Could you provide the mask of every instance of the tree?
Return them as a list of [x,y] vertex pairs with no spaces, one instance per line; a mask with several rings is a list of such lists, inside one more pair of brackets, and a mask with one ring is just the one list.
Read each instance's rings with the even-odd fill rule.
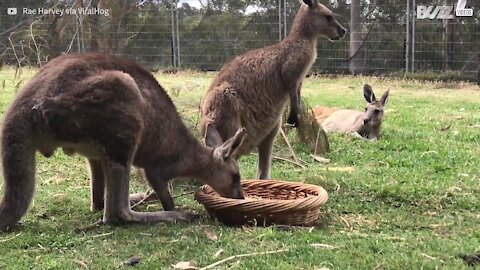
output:
[[351,0],[350,11],[350,40],[349,55],[350,59],[349,66],[350,72],[354,74],[361,74],[365,73],[366,69],[365,60],[365,52],[362,48],[363,39],[362,36],[362,28],[361,11],[360,0]]

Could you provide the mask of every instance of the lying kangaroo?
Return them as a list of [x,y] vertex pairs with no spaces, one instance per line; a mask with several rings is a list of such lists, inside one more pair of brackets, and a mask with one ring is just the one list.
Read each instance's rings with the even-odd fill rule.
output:
[[376,100],[375,95],[371,87],[366,83],[364,86],[363,92],[365,100],[369,103],[365,109],[365,112],[361,112],[352,110],[343,110],[334,108],[330,108],[318,106],[313,109],[316,118],[326,132],[346,132],[351,133],[355,136],[371,140],[375,140],[379,138],[381,125],[383,121],[384,111],[384,107],[388,99],[389,91],[386,91],[383,95],[380,101]]
[[289,98],[291,111],[286,122],[294,126],[299,126],[300,102],[300,90],[302,81],[316,59],[316,44],[318,36],[324,36],[331,40],[339,40],[345,35],[346,29],[337,22],[330,10],[315,0],[303,0],[304,4],[300,8],[296,16],[288,36],[280,42],[274,45],[250,51],[235,58],[224,66],[215,78],[203,100],[202,107],[201,128],[204,133],[209,124],[213,124],[217,128],[220,138],[224,139],[230,137],[240,126],[246,126],[247,136],[244,142],[236,154],[237,158],[248,153],[257,148],[259,155],[257,179],[270,179],[271,156],[274,140],[281,124],[281,115]]
[[[175,210],[172,198],[167,187],[167,181],[178,176],[193,176],[210,185],[221,195],[232,198],[243,198],[239,172],[234,156],[245,135],[245,129],[239,129],[236,134],[225,142],[218,140],[210,147],[202,146],[188,130],[181,120],[172,101],[151,74],[136,63],[116,57],[99,54],[71,54],[56,58],[43,67],[23,88],[6,113],[3,124],[1,150],[4,180],[4,192],[0,207],[0,231],[6,230],[16,224],[26,212],[33,197],[35,186],[35,150],[50,158],[58,146],[62,147],[65,153],[72,154],[76,152],[87,157],[91,172],[92,210],[104,209],[103,222],[112,224],[132,222],[156,222],[184,220],[189,216]],[[132,165],[144,168],[149,183],[159,196],[165,211],[143,213],[132,211],[129,204],[129,173]],[[207,139],[217,134],[216,128],[210,125],[206,127]]]

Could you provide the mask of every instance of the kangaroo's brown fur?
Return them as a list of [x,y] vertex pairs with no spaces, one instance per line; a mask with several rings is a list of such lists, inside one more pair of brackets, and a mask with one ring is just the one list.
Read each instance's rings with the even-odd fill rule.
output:
[[[218,139],[216,130],[211,125],[207,127],[207,138],[213,137],[216,141],[214,148],[201,145],[188,130],[181,120],[172,101],[150,73],[135,63],[121,58],[99,54],[73,54],[59,57],[49,62],[21,90],[6,113],[3,122],[1,151],[4,179],[4,192],[0,207],[0,232],[15,225],[26,212],[32,199],[35,187],[35,150],[48,157],[52,155],[57,147],[62,147],[65,153],[71,154],[76,152],[88,158],[91,174],[92,210],[104,209],[103,222],[109,223],[174,221],[187,218],[186,214],[174,211],[173,200],[167,188],[167,181],[178,176],[193,176],[210,185],[223,196],[234,198],[243,198],[238,167],[233,157],[244,136],[244,130],[240,129],[235,136],[224,143]],[[131,211],[129,203],[129,171],[132,165],[144,168],[149,183],[159,196],[165,211],[144,213]]]
[[333,107],[329,107],[317,106],[312,109],[313,111],[314,116],[318,123],[320,123],[320,124],[327,118],[336,111],[341,109],[339,108]]
[[224,66],[215,78],[203,100],[201,126],[203,131],[208,124],[213,124],[219,132],[221,138],[225,139],[232,135],[238,127],[245,126],[247,131],[247,137],[237,153],[237,157],[248,153],[257,148],[259,152],[258,179],[270,179],[270,168],[273,143],[280,126],[282,112],[289,98],[291,107],[287,123],[298,126],[298,119],[300,112],[300,93],[301,83],[316,58],[316,44],[318,36],[324,36],[332,40],[337,40],[343,37],[346,30],[333,17],[332,12],[323,5],[314,0],[304,0],[296,16],[289,34],[285,39],[274,45],[248,52],[235,58]]
[[364,112],[352,110],[343,110],[336,108],[331,108],[318,106],[313,109],[316,118],[326,132],[344,132],[351,133],[355,136],[371,140],[376,140],[380,137],[381,127],[383,121],[384,111],[384,107],[388,99],[389,91],[385,92],[380,100],[377,100],[371,87],[366,84],[363,90],[365,100],[368,102]]

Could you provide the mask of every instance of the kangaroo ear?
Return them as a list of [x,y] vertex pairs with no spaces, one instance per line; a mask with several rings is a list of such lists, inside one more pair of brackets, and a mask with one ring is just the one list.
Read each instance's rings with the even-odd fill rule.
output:
[[383,106],[385,106],[386,102],[387,103],[389,95],[389,91],[391,90],[387,90],[382,96],[380,101]]
[[220,146],[218,147],[214,150],[214,155],[218,158],[223,160],[224,161],[233,156],[233,155],[236,151],[241,145],[242,142],[246,135],[246,131],[245,128],[240,128],[233,137],[229,139]]
[[374,93],[371,87],[367,84],[365,84],[363,90],[364,97],[367,102],[370,103],[376,100],[375,94]]
[[311,9],[313,7],[313,3],[317,0],[303,0],[303,2],[309,6]]
[[221,145],[222,145],[223,141],[218,131],[214,125],[209,123],[207,125],[205,137],[205,142],[207,146],[212,147],[217,147]]

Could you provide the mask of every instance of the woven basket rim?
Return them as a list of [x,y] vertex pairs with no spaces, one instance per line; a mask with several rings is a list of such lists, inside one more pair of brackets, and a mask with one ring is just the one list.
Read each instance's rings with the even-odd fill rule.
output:
[[263,188],[271,187],[271,190],[280,188],[301,191],[308,191],[308,193],[315,193],[318,195],[312,195],[304,198],[292,199],[271,199],[259,200],[237,199],[232,199],[210,194],[213,190],[209,185],[203,185],[195,194],[195,198],[207,208],[215,210],[231,210],[240,213],[248,213],[252,212],[261,213],[291,212],[316,210],[328,200],[328,195],[324,188],[320,186],[305,183],[276,180],[242,179],[242,186],[248,186],[243,188],[246,190],[259,186]]

